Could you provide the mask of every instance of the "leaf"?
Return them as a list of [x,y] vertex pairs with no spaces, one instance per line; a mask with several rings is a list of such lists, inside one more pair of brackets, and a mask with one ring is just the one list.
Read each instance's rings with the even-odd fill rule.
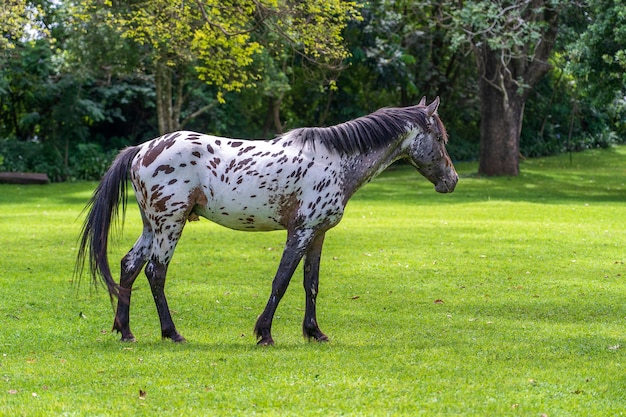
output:
[[141,389],[139,391],[139,399],[144,400],[146,399],[147,393],[147,392]]

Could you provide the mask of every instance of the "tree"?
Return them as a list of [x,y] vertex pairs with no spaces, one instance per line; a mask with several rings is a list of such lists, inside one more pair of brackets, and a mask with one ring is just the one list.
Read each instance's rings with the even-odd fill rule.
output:
[[467,43],[475,57],[479,75],[479,88],[481,123],[480,132],[480,152],[479,173],[486,175],[519,175],[519,145],[525,102],[532,89],[551,68],[548,62],[557,34],[561,2],[554,0],[510,0],[484,1],[462,1],[462,7],[449,10],[441,21],[456,31],[452,44],[458,47]]
[[[197,78],[217,88],[217,99],[187,117],[196,117],[224,99],[224,93],[253,87],[269,69],[282,66],[255,66],[255,60],[265,51],[290,49],[302,60],[326,68],[336,67],[336,60],[345,58],[346,54],[342,44],[341,31],[348,20],[356,16],[355,2],[317,0],[308,2],[277,0],[199,0],[191,1],[149,0],[124,3],[106,0],[104,10],[99,0],[86,2],[79,2],[82,8],[80,15],[87,19],[95,13],[106,13],[109,27],[119,29],[122,36],[143,46],[154,78],[159,129],[162,133],[180,128],[186,122],[180,119],[186,96],[191,91],[186,88],[191,79]],[[275,43],[265,43],[257,34],[266,31],[274,33]],[[271,59],[276,54],[268,54]]]

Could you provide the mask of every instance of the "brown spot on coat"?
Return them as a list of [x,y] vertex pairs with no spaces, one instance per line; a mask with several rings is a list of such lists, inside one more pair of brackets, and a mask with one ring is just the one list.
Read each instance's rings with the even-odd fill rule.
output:
[[154,206],[156,212],[162,212],[167,211],[166,203],[172,198],[172,195],[168,195],[170,196],[166,196],[155,202],[153,206]]
[[155,160],[164,150],[168,149],[173,146],[176,141],[176,138],[180,136],[180,132],[176,132],[168,135],[163,136],[150,142],[147,149],[145,154],[142,159],[142,166],[147,167],[152,164]]
[[166,174],[170,174],[175,171],[175,170],[176,169],[169,165],[159,165],[161,166],[157,167],[152,176],[155,177],[162,171]]

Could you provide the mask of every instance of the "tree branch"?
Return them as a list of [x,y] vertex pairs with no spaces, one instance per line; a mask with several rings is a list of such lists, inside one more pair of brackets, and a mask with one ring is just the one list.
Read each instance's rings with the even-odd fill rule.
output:
[[207,112],[216,106],[217,102],[212,102],[202,107],[183,119],[180,124],[180,128],[182,129],[188,123],[199,116]]

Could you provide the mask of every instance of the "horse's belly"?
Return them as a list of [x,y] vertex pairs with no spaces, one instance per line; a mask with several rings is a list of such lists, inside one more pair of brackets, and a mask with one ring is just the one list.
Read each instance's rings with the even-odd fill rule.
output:
[[236,230],[247,231],[263,231],[284,230],[285,228],[281,223],[276,213],[269,210],[265,210],[243,206],[244,207],[234,207],[209,205],[203,208],[197,208],[194,210],[197,214],[225,227]]

